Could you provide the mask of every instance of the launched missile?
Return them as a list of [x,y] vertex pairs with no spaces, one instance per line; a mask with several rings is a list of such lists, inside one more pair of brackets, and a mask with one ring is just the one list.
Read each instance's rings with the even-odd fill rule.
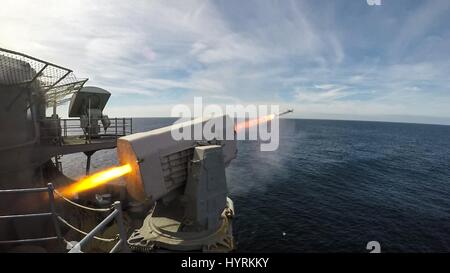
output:
[[292,113],[293,111],[293,109],[288,109],[287,111],[277,114],[277,116],[280,116],[285,115],[289,113]]
[[293,111],[293,109],[289,109],[286,111],[278,114],[274,114],[274,113],[264,116],[261,116],[261,117],[249,120],[247,120],[240,122],[235,125],[235,131],[239,131],[242,129],[247,129],[254,126],[259,125],[259,124],[268,122],[272,120],[276,117],[279,117],[286,114],[294,112]]

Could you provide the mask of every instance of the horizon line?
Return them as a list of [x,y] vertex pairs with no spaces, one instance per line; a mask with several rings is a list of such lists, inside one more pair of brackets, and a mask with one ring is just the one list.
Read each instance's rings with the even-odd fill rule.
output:
[[[367,122],[388,123],[409,124],[423,125],[444,126],[450,126],[450,120],[448,124],[442,123],[428,123],[424,122],[402,121],[396,121],[378,120],[374,120],[352,119],[344,119],[322,118],[294,118],[282,117],[278,119],[302,120],[307,120],[328,121],[339,121],[360,122]],[[139,116],[133,117],[129,116],[126,118],[135,118],[139,119],[154,118],[159,118],[170,119],[168,118],[177,119],[181,117],[159,116],[150,116],[142,117],[144,116]]]

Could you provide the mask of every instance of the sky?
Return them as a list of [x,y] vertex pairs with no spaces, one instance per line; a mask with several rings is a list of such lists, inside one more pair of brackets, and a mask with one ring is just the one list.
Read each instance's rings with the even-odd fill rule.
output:
[[[42,1],[2,0],[0,12],[0,47],[22,52],[72,69],[79,78],[89,78],[88,84],[104,88],[113,93],[105,112],[111,116],[132,116],[136,117],[169,116],[172,106],[182,103],[191,105],[195,96],[202,96],[204,104],[277,104],[281,109],[294,108],[293,118],[312,118],[397,121],[450,124],[450,0],[417,1],[413,0],[382,0],[380,6],[368,5],[366,0],[254,1],[222,0],[212,1],[100,1]],[[63,117],[68,109],[63,107],[58,110]]]

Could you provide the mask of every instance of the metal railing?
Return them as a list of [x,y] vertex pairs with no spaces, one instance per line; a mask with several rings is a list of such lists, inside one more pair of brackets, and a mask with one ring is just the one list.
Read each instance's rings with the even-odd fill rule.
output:
[[113,205],[114,209],[108,216],[93,229],[88,233],[86,235],[83,239],[74,246],[72,248],[68,253],[82,253],[81,248],[93,239],[97,233],[103,230],[111,221],[115,220],[119,230],[119,240],[113,247],[110,251],[110,253],[114,253],[122,248],[122,252],[130,252],[126,240],[126,233],[125,228],[123,223],[123,219],[120,201],[116,201]]
[[[109,118],[111,123],[107,130],[104,130],[99,119],[98,124],[100,128],[99,136],[122,136],[127,135],[132,133],[132,118]],[[83,128],[81,128],[80,123],[80,117],[75,119],[60,119],[61,135],[65,137],[70,136],[75,136],[84,134]]]
[[[84,129],[81,126],[81,122],[80,118],[64,119],[57,119],[47,118],[41,121],[41,139],[51,140],[56,144],[63,144],[63,138],[66,137],[77,136],[84,137],[87,142],[91,142],[93,138],[88,133],[90,128]],[[100,119],[96,125],[100,126],[100,131],[97,136],[98,138],[107,137],[117,138],[123,136],[128,135],[133,133],[133,123],[132,118],[109,118],[110,125],[105,131],[103,128]]]
[[[33,238],[13,240],[6,240],[0,241],[0,244],[16,244],[40,242],[54,240],[58,240],[62,246],[64,242],[68,243],[62,235],[59,223],[60,222],[80,233],[84,234],[86,236],[72,248],[68,253],[82,253],[81,248],[93,239],[111,242],[117,239],[108,239],[100,238],[95,236],[98,232],[102,231],[111,221],[115,220],[119,230],[118,241],[109,252],[114,253],[119,251],[126,252],[130,251],[127,244],[127,236],[124,225],[121,205],[120,201],[116,201],[110,209],[96,209],[83,206],[62,196],[59,192],[55,190],[52,183],[48,183],[47,187],[39,188],[14,189],[6,190],[0,190],[0,194],[8,194],[35,193],[48,192],[50,212],[24,214],[8,215],[4,215],[0,216],[0,220],[7,219],[16,219],[34,217],[52,217],[54,227],[56,236],[49,237]],[[57,214],[55,207],[55,200],[54,195],[55,193],[65,201],[80,208],[95,211],[112,211],[108,216],[88,233],[82,231],[74,227],[63,218]]]
[[39,188],[13,189],[7,190],[0,190],[0,194],[10,193],[14,194],[33,193],[38,193],[47,192],[49,197],[49,204],[50,212],[38,213],[23,214],[9,215],[4,215],[0,216],[0,220],[7,219],[32,218],[30,217],[47,217],[51,216],[52,218],[56,236],[49,237],[33,238],[16,240],[12,240],[0,241],[0,244],[7,244],[41,242],[43,241],[58,240],[62,243],[62,237],[60,228],[58,224],[56,211],[54,204],[54,187],[50,182],[47,187]]
[[[44,93],[48,104],[56,109],[56,105],[61,104],[68,100],[70,95],[80,90],[84,85],[88,79],[77,79],[72,70],[28,55],[18,52],[2,48],[0,48],[0,86],[12,86],[23,85],[28,87],[33,86],[37,87],[40,91]],[[16,97],[13,102],[18,98]]]

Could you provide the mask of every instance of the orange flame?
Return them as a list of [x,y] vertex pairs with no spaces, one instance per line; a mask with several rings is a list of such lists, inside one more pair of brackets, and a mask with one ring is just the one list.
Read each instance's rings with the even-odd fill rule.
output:
[[268,115],[250,120],[241,122],[235,125],[235,131],[239,131],[242,129],[247,129],[251,127],[255,126],[264,122],[266,122],[270,121],[274,119],[276,115],[275,114],[271,114],[269,115]]
[[83,178],[73,184],[68,186],[61,191],[63,195],[72,195],[97,187],[124,175],[132,171],[131,164],[126,164],[124,165],[110,168],[105,170]]

